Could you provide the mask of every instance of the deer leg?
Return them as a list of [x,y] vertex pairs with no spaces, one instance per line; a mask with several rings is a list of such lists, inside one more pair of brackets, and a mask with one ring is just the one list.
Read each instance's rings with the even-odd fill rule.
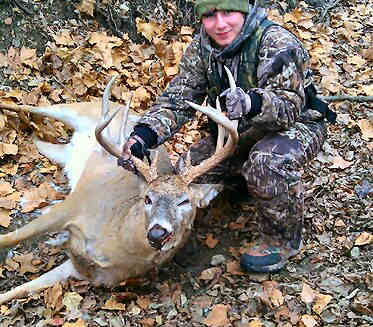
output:
[[13,246],[23,241],[44,233],[49,232],[61,231],[68,220],[71,218],[72,214],[68,210],[64,209],[64,205],[66,201],[55,204],[50,210],[31,222],[24,226],[14,231],[0,236],[0,249]]
[[76,271],[70,259],[64,263],[50,271],[31,281],[17,287],[7,292],[0,295],[0,304],[2,304],[16,298],[24,297],[33,292],[38,292],[49,287],[53,286],[55,283],[67,280],[70,277],[74,277],[78,279],[83,279],[81,275]]

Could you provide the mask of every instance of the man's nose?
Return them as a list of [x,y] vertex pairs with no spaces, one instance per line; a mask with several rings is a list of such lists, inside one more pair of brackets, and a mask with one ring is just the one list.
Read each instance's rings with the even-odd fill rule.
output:
[[223,14],[219,12],[217,12],[216,15],[216,27],[220,29],[224,28],[227,24],[226,25],[225,19]]

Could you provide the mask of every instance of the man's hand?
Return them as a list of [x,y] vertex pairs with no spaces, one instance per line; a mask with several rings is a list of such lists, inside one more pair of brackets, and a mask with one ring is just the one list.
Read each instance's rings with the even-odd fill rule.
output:
[[226,96],[226,101],[227,115],[229,119],[234,120],[239,119],[246,115],[250,112],[251,108],[251,99],[249,94],[245,93],[243,89],[237,86],[233,92],[230,88],[222,92],[221,96]]

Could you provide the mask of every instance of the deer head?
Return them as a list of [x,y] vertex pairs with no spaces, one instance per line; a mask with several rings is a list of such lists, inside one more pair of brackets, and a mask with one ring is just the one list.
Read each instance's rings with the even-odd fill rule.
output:
[[[193,184],[192,181],[232,154],[238,141],[237,126],[218,111],[210,107],[203,107],[190,103],[192,107],[205,113],[220,125],[217,149],[214,155],[197,166],[191,166],[190,159],[186,160],[184,168],[180,174],[175,174],[164,147],[159,147],[155,152],[150,165],[134,157],[132,159],[141,175],[136,175],[117,165],[117,159],[121,157],[121,148],[125,139],[140,117],[129,111],[130,104],[123,108],[108,101],[114,78],[108,84],[105,90],[102,103],[102,114],[99,113],[100,103],[84,103],[33,108],[28,106],[20,106],[0,104],[0,108],[18,112],[25,112],[59,119],[75,130],[69,145],[51,144],[39,140],[35,141],[41,153],[63,165],[71,183],[72,190],[63,202],[57,203],[35,220],[16,231],[0,236],[0,248],[12,246],[24,240],[46,232],[61,232],[65,236],[61,242],[68,252],[70,260],[38,278],[0,295],[0,303],[52,285],[71,276],[89,280],[96,284],[114,285],[128,278],[142,275],[154,267],[170,259],[185,242],[190,232],[198,207],[205,207],[222,190],[222,185]],[[224,130],[230,133],[224,145]],[[122,117],[116,115],[122,108],[124,113]],[[115,113],[109,113],[115,107]]]

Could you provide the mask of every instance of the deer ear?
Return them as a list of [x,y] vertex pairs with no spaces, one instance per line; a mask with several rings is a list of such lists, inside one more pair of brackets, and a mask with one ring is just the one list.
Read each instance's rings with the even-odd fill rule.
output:
[[195,200],[196,202],[196,206],[200,208],[204,208],[208,206],[211,201],[223,190],[223,185],[219,184],[191,184],[190,186],[194,195]]

